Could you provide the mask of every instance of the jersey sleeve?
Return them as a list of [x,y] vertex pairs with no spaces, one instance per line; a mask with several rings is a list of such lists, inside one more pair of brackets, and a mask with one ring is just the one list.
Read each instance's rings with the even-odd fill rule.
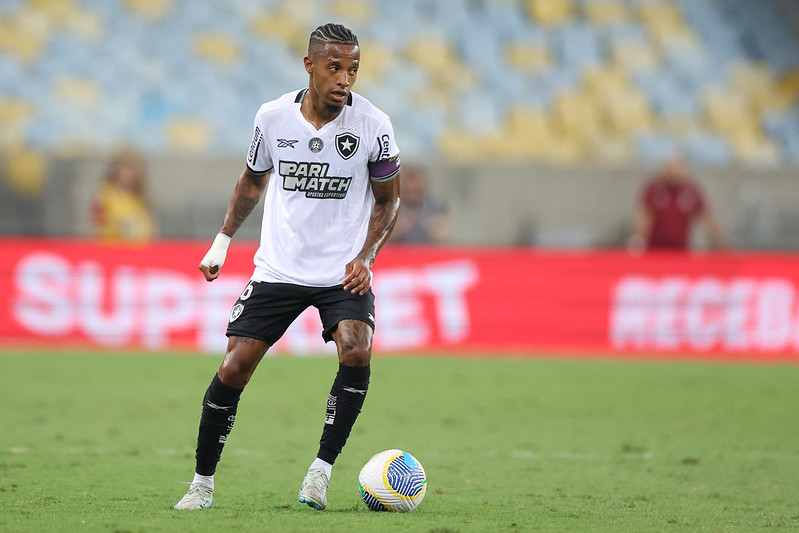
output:
[[264,141],[262,117],[259,112],[254,121],[254,129],[251,144],[247,156],[247,166],[254,174],[262,174],[272,169],[273,165],[270,153],[267,145]]
[[396,143],[392,123],[386,118],[380,125],[377,131],[376,139],[371,148],[369,155],[369,161],[368,165],[370,178],[374,181],[387,181],[392,179],[400,172],[400,166],[399,149]]

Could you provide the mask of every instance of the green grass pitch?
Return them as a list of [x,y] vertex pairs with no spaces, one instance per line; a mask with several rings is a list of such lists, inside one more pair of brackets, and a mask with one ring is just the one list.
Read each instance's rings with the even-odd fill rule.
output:
[[[332,357],[265,358],[243,396],[238,418],[217,473],[214,509],[190,512],[172,510],[193,474],[193,452],[202,395],[221,359],[207,356],[55,353],[16,353],[0,353],[0,531],[316,531],[413,532],[558,531],[786,531],[799,529],[799,366],[714,365],[693,363],[620,362],[536,359],[375,358],[367,404],[333,473],[326,512],[316,512],[295,500],[299,484],[315,452],[322,426],[326,397],[337,365]],[[421,506],[411,514],[372,513],[360,501],[356,480],[360,467],[375,452],[389,448],[404,448],[422,461],[428,476],[428,492]]]

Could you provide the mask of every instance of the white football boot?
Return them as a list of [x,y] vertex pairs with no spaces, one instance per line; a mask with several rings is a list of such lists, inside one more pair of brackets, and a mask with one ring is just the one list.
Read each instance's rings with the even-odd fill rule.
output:
[[326,497],[326,491],[329,486],[329,481],[327,476],[322,469],[310,469],[302,482],[298,496],[299,502],[305,503],[318,511],[324,510],[327,504]]
[[174,509],[183,510],[190,510],[207,508],[211,508],[213,505],[213,489],[197,483],[192,483],[188,491],[174,507]]

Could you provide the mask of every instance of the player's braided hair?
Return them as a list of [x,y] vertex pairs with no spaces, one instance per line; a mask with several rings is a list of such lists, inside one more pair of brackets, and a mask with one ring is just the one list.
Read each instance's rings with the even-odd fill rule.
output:
[[309,41],[309,51],[316,45],[334,44],[351,45],[358,46],[358,40],[351,30],[340,24],[328,23],[317,28],[311,33]]

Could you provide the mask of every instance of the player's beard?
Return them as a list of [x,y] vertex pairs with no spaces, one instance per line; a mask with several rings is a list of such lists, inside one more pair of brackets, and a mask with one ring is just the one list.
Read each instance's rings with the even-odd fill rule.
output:
[[345,104],[333,103],[327,101],[323,101],[324,112],[327,116],[331,116],[336,117],[342,110]]
[[349,98],[351,93],[347,92],[345,96],[341,102],[338,101],[333,98],[333,94],[332,90],[329,94],[329,98],[325,100],[325,105],[332,110],[333,109],[339,110],[343,108],[346,104]]

